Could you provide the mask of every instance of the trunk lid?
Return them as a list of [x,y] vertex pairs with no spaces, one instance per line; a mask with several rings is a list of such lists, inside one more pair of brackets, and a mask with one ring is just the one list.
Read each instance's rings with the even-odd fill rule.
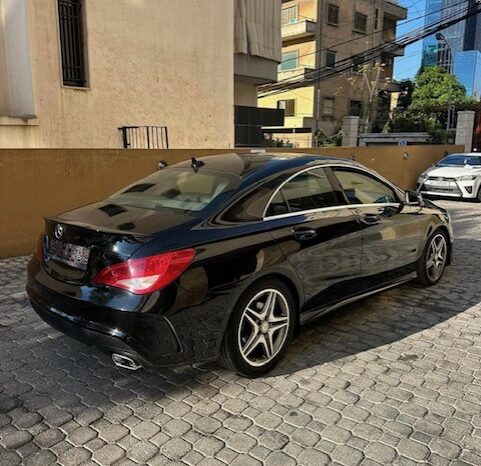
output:
[[151,240],[154,235],[174,228],[193,220],[187,215],[174,213],[167,211],[160,211],[114,204],[107,200],[80,208],[55,217],[46,218],[43,246],[44,258],[43,267],[54,278],[65,282],[77,284],[84,284],[90,281],[105,267],[114,263],[127,260],[141,246]]

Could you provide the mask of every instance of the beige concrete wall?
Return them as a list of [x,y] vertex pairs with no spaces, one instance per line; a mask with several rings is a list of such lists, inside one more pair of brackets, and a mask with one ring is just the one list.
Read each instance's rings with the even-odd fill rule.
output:
[[[150,150],[86,150],[0,150],[0,257],[30,254],[43,225],[43,217],[60,213],[104,198],[130,183],[155,171],[157,160],[164,160],[173,163],[195,156],[200,156],[228,152],[228,150],[168,150],[164,151]],[[387,147],[304,149],[297,152],[348,157],[354,156],[356,160],[374,169],[404,188],[414,188],[417,175],[426,168],[442,157],[445,151],[452,152],[462,150],[457,146],[411,146],[404,148],[395,146]],[[402,156],[405,151],[410,155],[406,159]],[[288,148],[289,153],[297,150]]]
[[168,127],[171,146],[176,148],[201,146],[230,147],[233,143],[233,0],[176,0],[174,9],[171,0],[118,1],[114,0],[85,0],[87,49],[89,74],[89,89],[68,88],[62,85],[56,0],[28,0],[28,22],[33,72],[35,112],[38,117],[38,127],[0,127],[0,147],[50,147],[54,148],[99,147],[121,148],[121,140],[117,128],[126,125],[164,125]]
[[255,84],[239,81],[234,80],[234,105],[242,106],[246,106],[257,107],[257,87]]

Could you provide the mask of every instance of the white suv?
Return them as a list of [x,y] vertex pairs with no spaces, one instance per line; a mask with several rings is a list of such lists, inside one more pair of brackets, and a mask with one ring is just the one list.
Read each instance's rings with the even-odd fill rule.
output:
[[455,153],[446,157],[428,169],[419,176],[417,190],[424,195],[455,197],[460,198],[475,199],[481,203],[481,153]]

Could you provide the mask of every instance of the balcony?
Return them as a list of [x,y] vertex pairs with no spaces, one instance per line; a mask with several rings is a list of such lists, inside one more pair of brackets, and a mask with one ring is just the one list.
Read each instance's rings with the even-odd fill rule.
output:
[[298,22],[286,24],[282,26],[282,37],[283,41],[287,41],[298,40],[307,38],[315,36],[316,22],[308,19],[297,21]]
[[314,67],[300,66],[298,67],[287,70],[283,70],[279,69],[278,72],[278,80],[280,81],[286,79],[294,78],[294,77],[303,79],[308,77],[310,72],[314,70]]
[[403,20],[407,18],[407,9],[396,3],[396,1],[392,1],[384,0],[384,15],[396,21]]

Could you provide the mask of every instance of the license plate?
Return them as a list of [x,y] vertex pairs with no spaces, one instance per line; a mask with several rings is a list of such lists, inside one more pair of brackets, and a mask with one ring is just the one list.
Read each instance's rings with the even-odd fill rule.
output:
[[449,187],[451,184],[451,182],[449,181],[429,180],[427,182],[426,180],[426,184],[433,186],[444,187]]
[[56,240],[49,240],[47,249],[49,258],[81,270],[86,270],[87,268],[90,252],[89,248],[68,243]]

